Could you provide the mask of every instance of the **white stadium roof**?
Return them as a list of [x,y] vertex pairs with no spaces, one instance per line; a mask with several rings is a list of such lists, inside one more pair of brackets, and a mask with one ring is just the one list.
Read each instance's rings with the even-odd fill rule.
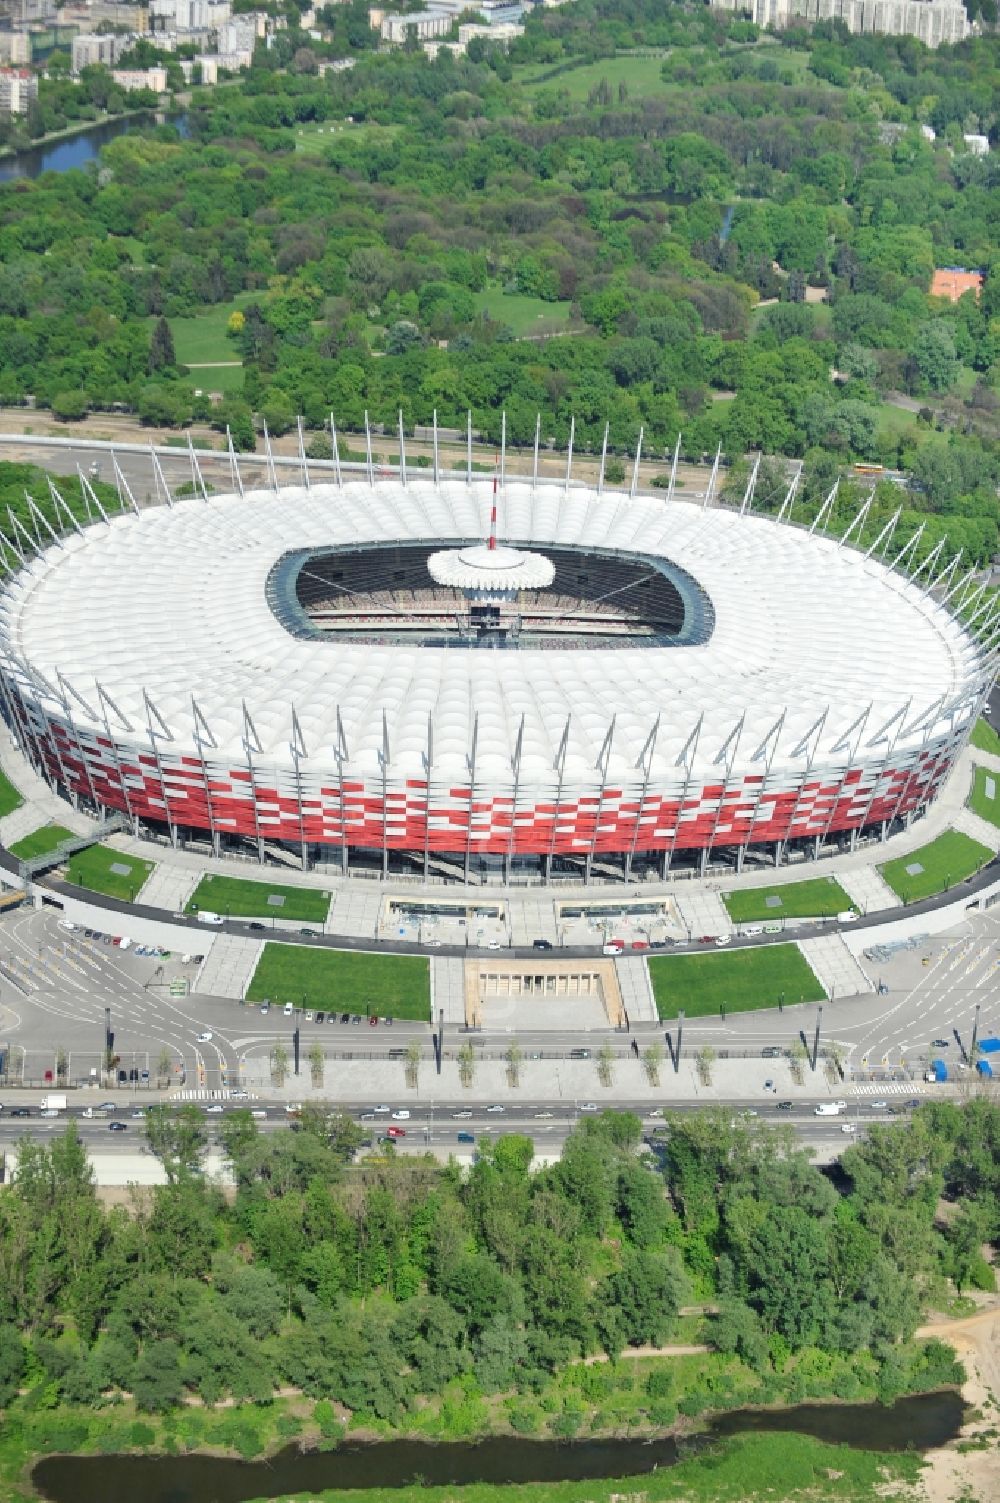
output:
[[213,755],[244,760],[244,702],[266,759],[289,763],[293,708],[311,768],[333,767],[339,710],[349,768],[372,775],[381,769],[384,714],[392,776],[424,776],[429,716],[434,718],[434,769],[464,775],[476,717],[478,778],[508,774],[523,717],[521,776],[550,777],[564,743],[566,776],[591,770],[605,757],[610,778],[634,773],[659,715],[651,775],[670,777],[684,760],[704,776],[723,769],[740,718],[739,761],[750,761],[766,741],[775,770],[828,754],[834,761],[863,715],[865,746],[895,736],[900,749],[967,717],[983,684],[983,656],[967,633],[917,585],[853,548],[770,519],[648,498],[509,482],[500,501],[501,537],[544,553],[547,544],[668,559],[691,573],[713,603],[715,628],[706,642],[635,650],[484,650],[296,638],[279,624],[264,590],[274,563],[287,551],[400,542],[446,547],[481,540],[489,529],[491,483],[392,479],[189,499],[71,532],[8,582],[0,597],[0,653],[42,675],[59,701],[59,677],[71,687],[73,719],[87,721],[81,700],[99,712],[97,684],[142,740],[147,738],[147,696],[181,752],[214,743]]

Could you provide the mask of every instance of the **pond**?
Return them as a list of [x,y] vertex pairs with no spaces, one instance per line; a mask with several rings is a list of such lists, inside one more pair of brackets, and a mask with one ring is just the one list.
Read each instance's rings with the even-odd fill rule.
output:
[[[8,157],[0,158],[0,182],[24,177],[35,178],[45,171],[63,172],[84,167],[89,161],[96,161],[102,147],[115,138],[131,130],[147,128],[156,121],[153,115],[144,113],[121,119],[111,120],[81,130],[62,139],[32,147]],[[169,121],[184,135],[187,131],[185,114],[169,116]]]
[[[551,1482],[635,1476],[677,1463],[679,1447],[672,1437],[649,1441],[622,1439],[562,1442],[496,1437],[477,1443],[426,1443],[412,1439],[369,1444],[346,1444],[331,1452],[303,1452],[292,1445],[265,1461],[249,1462],[199,1455],[50,1457],[36,1464],[31,1479],[43,1498],[53,1503],[215,1503],[244,1503],[253,1498],[295,1496],[328,1489],[399,1488],[417,1481],[433,1486]],[[929,1449],[956,1437],[962,1423],[963,1401],[955,1390],[906,1397],[887,1407],[874,1404],[808,1404],[782,1410],[742,1410],[720,1415],[694,1440],[680,1443],[682,1454],[712,1439],[752,1431],[796,1431],[825,1441],[874,1450]]]

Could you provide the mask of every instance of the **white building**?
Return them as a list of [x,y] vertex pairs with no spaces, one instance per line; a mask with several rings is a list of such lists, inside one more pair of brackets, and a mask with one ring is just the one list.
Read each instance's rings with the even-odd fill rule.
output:
[[965,145],[970,154],[978,156],[988,156],[990,149],[988,136],[972,133],[962,135]]
[[415,34],[417,41],[423,41],[444,36],[450,31],[454,20],[453,15],[436,9],[401,15],[386,16],[382,19],[380,33],[382,40],[394,45],[402,45],[410,34]]
[[210,30],[217,30],[230,19],[232,12],[229,0],[150,0],[150,27],[155,30],[184,32]]
[[166,91],[168,84],[167,72],[164,66],[158,65],[143,69],[133,69],[113,70],[112,76],[116,84],[127,92],[143,89],[148,89],[161,94]]
[[524,34],[524,26],[510,21],[490,25],[471,23],[459,25],[459,42],[464,53],[469,41],[476,37],[487,39],[495,44],[506,45]]
[[973,31],[961,0],[713,0],[715,8],[749,14],[760,27],[786,28],[793,20],[813,21],[840,20],[854,34],[912,35],[930,47],[961,42]]
[[31,102],[38,98],[38,80],[36,75],[26,68],[0,68],[0,115],[26,115]]
[[130,50],[136,39],[132,36],[88,34],[74,37],[71,49],[71,62],[73,74],[79,74],[84,67],[98,65],[111,69],[124,54]]
[[268,16],[264,13],[249,13],[230,17],[218,27],[218,52],[223,53],[248,53],[251,57],[257,41],[266,37]]
[[27,64],[31,62],[31,46],[29,33],[16,31],[0,32],[0,64],[16,65]]

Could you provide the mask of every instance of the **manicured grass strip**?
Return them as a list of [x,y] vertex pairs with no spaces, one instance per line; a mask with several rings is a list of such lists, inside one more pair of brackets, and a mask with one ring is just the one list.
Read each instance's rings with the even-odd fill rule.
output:
[[230,315],[237,310],[241,310],[251,302],[260,300],[260,293],[246,292],[237,294],[229,303],[208,305],[189,317],[173,318],[169,320],[177,361],[181,364],[236,360],[240,358],[239,346],[228,338],[227,327]]
[[[885,881],[904,902],[913,902],[948,889],[978,871],[994,855],[988,848],[961,832],[948,830],[927,845],[877,868]],[[918,872],[907,869],[916,866],[923,868]]]
[[717,1013],[724,1004],[728,1012],[746,1011],[777,1006],[782,998],[787,1005],[822,1000],[826,993],[796,944],[783,944],[723,953],[693,954],[652,959],[648,963],[658,1014],[661,1019],[674,1018],[682,1009],[688,1018]]
[[[832,878],[821,878],[793,883],[737,891],[723,894],[721,899],[734,922],[779,921],[783,918],[814,918],[830,916],[852,908],[852,902],[842,887]],[[777,904],[766,901],[775,898],[779,900]]]
[[6,816],[21,806],[24,801],[22,796],[2,771],[0,771],[0,817]]
[[58,824],[47,824],[24,836],[10,847],[11,853],[22,859],[27,860],[53,851],[61,842],[72,837],[72,832]]
[[995,755],[1000,756],[1000,737],[986,719],[980,718],[977,722],[970,739],[973,746],[982,751]]
[[973,787],[968,803],[969,808],[976,814],[995,826],[1000,826],[1000,774],[978,766],[975,770]]
[[[321,924],[325,923],[330,906],[330,894],[319,890],[274,884],[264,881],[238,879],[219,875],[206,875],[198,885],[186,906],[186,912],[191,913],[206,910],[228,917],[271,917]],[[271,897],[284,899],[281,903],[272,904],[267,901]]]
[[546,301],[536,297],[523,294],[506,294],[497,286],[474,294],[474,300],[479,311],[486,314],[490,319],[508,326],[518,338],[528,334],[543,334],[562,331],[570,325],[570,301]]
[[[74,854],[68,864],[67,872],[68,882],[126,902],[135,901],[153,869],[155,863],[100,845],[96,845]],[[128,873],[112,871],[112,866],[128,867]]]
[[293,1002],[297,1006],[342,1010],[357,1013],[423,1021],[430,1019],[430,980],[428,959],[414,957],[331,950],[269,942],[265,946],[246,996],[250,1002],[268,998],[277,1003]]

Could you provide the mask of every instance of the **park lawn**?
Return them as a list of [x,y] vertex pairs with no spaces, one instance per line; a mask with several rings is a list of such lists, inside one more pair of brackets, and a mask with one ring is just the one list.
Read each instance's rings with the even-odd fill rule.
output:
[[21,794],[2,771],[0,771],[0,817],[6,816],[21,806],[24,801]]
[[430,1020],[430,976],[427,958],[332,950],[270,942],[266,943],[246,995],[251,1002],[267,998],[276,1003],[285,1003],[426,1022]]
[[505,294],[500,287],[493,286],[473,295],[477,310],[497,322],[508,326],[519,339],[529,334],[546,334],[564,332],[570,327],[570,302],[566,300],[552,302],[522,294]]
[[[880,866],[878,870],[891,889],[905,902],[913,902],[945,890],[977,872],[994,855],[988,848],[959,831],[947,830],[933,841],[904,856]],[[924,870],[912,874],[906,870],[910,865],[920,865]]]
[[389,141],[401,131],[401,126],[392,124],[384,125],[377,122],[327,122],[310,123],[295,126],[296,151],[305,155],[320,157],[335,141]]
[[977,722],[971,736],[971,743],[975,748],[993,755],[1000,756],[1000,737],[985,718],[980,718]]
[[[784,918],[819,918],[833,915],[852,908],[852,902],[842,887],[832,878],[820,878],[800,882],[737,891],[722,894],[723,903],[735,923],[745,923],[760,920],[778,921]],[[780,898],[780,906],[768,906],[767,898]]]
[[231,302],[205,306],[195,315],[168,320],[173,338],[176,358],[179,364],[227,362],[240,359],[239,349],[227,336],[227,324],[231,313],[262,297],[259,292],[245,292],[236,295]]
[[[975,770],[973,787],[967,804],[974,813],[995,826],[1000,827],[1000,774],[978,766]],[[992,796],[988,789],[992,787]]]
[[896,406],[886,401],[877,406],[876,433],[877,441],[883,443],[891,442],[910,433],[917,428],[918,417],[916,413]]
[[659,1018],[674,1018],[683,1009],[687,1018],[716,1014],[724,1004],[728,1013],[776,1007],[782,997],[787,1005],[824,1000],[826,993],[796,944],[781,944],[724,953],[720,951],[650,959],[648,965]]
[[[201,908],[227,917],[278,918],[321,924],[325,924],[330,904],[330,894],[320,890],[275,884],[264,881],[246,880],[219,875],[206,875],[200,882],[186,905],[186,913],[197,913]],[[281,905],[268,904],[268,899],[273,896],[285,899]]]
[[72,832],[59,824],[46,824],[17,841],[10,848],[11,853],[21,859],[26,860],[51,852],[63,841],[72,838]]
[[225,394],[237,393],[243,391],[244,375],[243,366],[239,364],[234,366],[228,365],[215,366],[211,365],[190,371],[185,380],[186,384],[206,392],[220,391]]
[[[95,845],[76,853],[70,858],[67,868],[67,880],[76,885],[125,902],[135,901],[154,867],[154,863],[102,845]],[[111,871],[112,865],[127,867],[128,873]]]
[[614,101],[617,106],[619,83],[625,83],[628,100],[666,95],[668,87],[660,76],[665,54],[650,57],[626,55],[603,59],[545,77],[552,70],[550,65],[528,69],[515,69],[515,78],[530,95],[540,89],[565,90],[572,101],[585,103],[591,93],[605,79],[612,90]]

